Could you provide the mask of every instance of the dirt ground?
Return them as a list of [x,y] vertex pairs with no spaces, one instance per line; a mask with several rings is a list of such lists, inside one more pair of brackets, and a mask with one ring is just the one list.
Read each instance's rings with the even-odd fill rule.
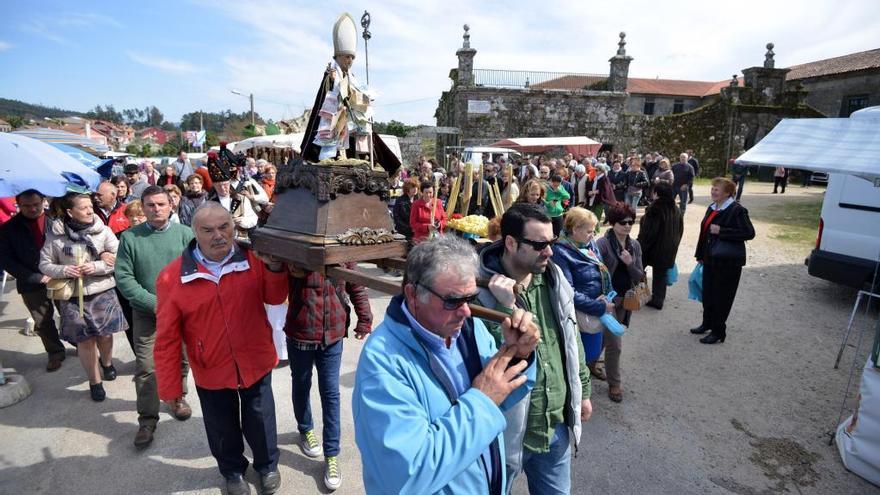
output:
[[[624,340],[622,362],[625,402],[616,405],[607,398],[607,384],[594,381],[594,416],[584,429],[580,452],[574,463],[574,493],[718,493],[755,494],[792,493],[880,493],[879,489],[845,469],[834,446],[828,446],[829,434],[834,430],[856,349],[851,345],[846,349],[839,370],[832,367],[857,292],[809,276],[803,263],[811,248],[773,240],[774,224],[753,219],[757,239],[748,243],[748,259],[728,325],[728,341],[712,346],[701,345],[687,330],[701,323],[701,305],[687,299],[687,278],[696,264],[693,256],[701,219],[709,202],[707,186],[697,186],[695,202],[687,208],[685,232],[677,260],[681,274],[679,282],[669,290],[663,311],[646,308],[634,315]],[[825,189],[789,187],[785,195],[773,195],[771,184],[748,183],[741,203],[758,217],[769,204],[819,199]],[[866,328],[865,340],[856,361],[860,371],[870,347],[876,310],[871,317],[857,318],[857,328]],[[856,397],[859,376],[857,372],[850,398]]]
[[[579,451],[573,462],[573,493],[645,494],[869,494],[880,490],[844,468],[835,447],[826,443],[836,424],[855,349],[848,346],[839,370],[832,367],[856,293],[807,275],[803,262],[810,247],[795,247],[769,238],[773,224],[756,220],[757,239],[748,245],[749,257],[729,323],[727,342],[712,346],[701,345],[687,330],[700,322],[701,305],[687,299],[686,280],[695,263],[692,257],[700,220],[708,203],[708,186],[696,186],[697,197],[686,215],[686,233],[678,258],[680,281],[670,288],[664,310],[645,309],[635,314],[625,337],[622,359],[624,403],[611,403],[604,382],[594,382],[594,416],[585,426]],[[154,444],[144,452],[135,452],[130,442],[136,429],[133,357],[123,336],[117,336],[115,359],[120,378],[106,384],[108,400],[97,405],[88,400],[84,374],[72,349],[60,371],[48,375],[39,339],[19,335],[27,311],[10,285],[0,306],[0,360],[26,376],[34,391],[31,398],[0,411],[0,493],[218,493],[222,482],[208,450],[198,401],[192,393],[193,419],[179,423],[163,413]],[[273,374],[284,494],[323,493],[321,462],[303,457],[295,444],[298,437],[291,409],[289,370],[280,367]],[[350,403],[356,365],[362,342],[346,340],[341,373],[343,485],[336,494],[363,494],[359,455],[354,443]],[[822,189],[791,187],[784,196],[771,194],[769,184],[748,183],[742,203],[758,216],[766,205],[819,197]],[[375,325],[383,318],[389,297],[371,291]],[[855,363],[862,367],[872,335],[869,330]],[[312,394],[313,415],[320,419],[320,404],[315,385]],[[876,313],[856,320],[862,329],[877,319]],[[522,479],[513,491],[526,493]],[[380,273],[367,265],[365,271]]]

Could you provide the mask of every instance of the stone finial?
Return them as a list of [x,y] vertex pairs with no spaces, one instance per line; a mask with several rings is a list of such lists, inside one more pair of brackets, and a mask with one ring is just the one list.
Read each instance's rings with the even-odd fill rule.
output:
[[468,24],[464,24],[463,29],[464,29],[463,40],[463,48],[468,49],[470,48],[470,37],[469,32],[470,28]]
[[617,55],[623,56],[626,55],[625,47],[626,43],[625,39],[626,33],[624,32],[620,32],[619,34],[620,40],[618,44],[619,47],[617,51]]
[[738,81],[738,77],[735,73],[732,77],[732,78],[729,85],[731,87],[736,87],[739,85]]
[[775,53],[773,52],[774,44],[769,42],[766,46],[767,50],[763,67],[772,69],[775,65],[774,57]]

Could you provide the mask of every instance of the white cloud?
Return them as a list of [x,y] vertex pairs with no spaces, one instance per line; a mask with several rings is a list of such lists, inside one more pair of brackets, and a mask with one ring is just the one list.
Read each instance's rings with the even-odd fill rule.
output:
[[126,54],[132,60],[143,65],[166,72],[178,74],[201,72],[200,68],[188,62],[180,60],[175,60],[167,58],[137,53],[128,51]]
[[21,25],[20,29],[24,32],[43,38],[61,45],[72,45],[71,41],[57,32],[56,28],[50,26],[46,23],[40,20],[31,20]]
[[0,52],[5,51],[11,48],[12,46],[10,43],[0,40]]

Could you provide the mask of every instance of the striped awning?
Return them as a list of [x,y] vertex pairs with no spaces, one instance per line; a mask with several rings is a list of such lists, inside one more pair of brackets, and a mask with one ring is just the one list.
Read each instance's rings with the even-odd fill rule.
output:
[[110,151],[110,147],[94,140],[89,139],[84,136],[57,129],[45,128],[34,128],[30,129],[24,129],[11,132],[45,142],[54,143],[59,143],[77,147],[97,152],[103,152]]
[[784,119],[775,128],[753,147],[736,159],[737,163],[748,165],[767,166],[846,174],[862,177],[872,181],[880,175],[880,113],[873,107],[855,113],[849,118],[803,119]]

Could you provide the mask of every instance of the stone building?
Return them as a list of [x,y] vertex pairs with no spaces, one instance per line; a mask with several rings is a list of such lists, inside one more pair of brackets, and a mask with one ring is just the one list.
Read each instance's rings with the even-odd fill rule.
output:
[[625,33],[621,33],[617,52],[609,58],[609,74],[580,74],[541,72],[484,70],[474,68],[475,49],[471,47],[469,29],[466,24],[461,48],[457,50],[458,67],[449,71],[453,86],[442,94],[435,115],[438,126],[458,129],[459,134],[437,135],[437,154],[440,159],[446,147],[485,145],[504,138],[584,135],[602,142],[605,148],[621,152],[633,148],[645,151],[657,149],[672,156],[687,148],[694,149],[711,174],[723,172],[727,159],[750,147],[770,131],[783,117],[845,116],[858,108],[880,104],[880,49],[781,69],[775,68],[773,45],[768,43],[763,66],[742,69],[742,85],[738,76],[722,81],[691,81],[629,77],[630,56],[626,53]]

